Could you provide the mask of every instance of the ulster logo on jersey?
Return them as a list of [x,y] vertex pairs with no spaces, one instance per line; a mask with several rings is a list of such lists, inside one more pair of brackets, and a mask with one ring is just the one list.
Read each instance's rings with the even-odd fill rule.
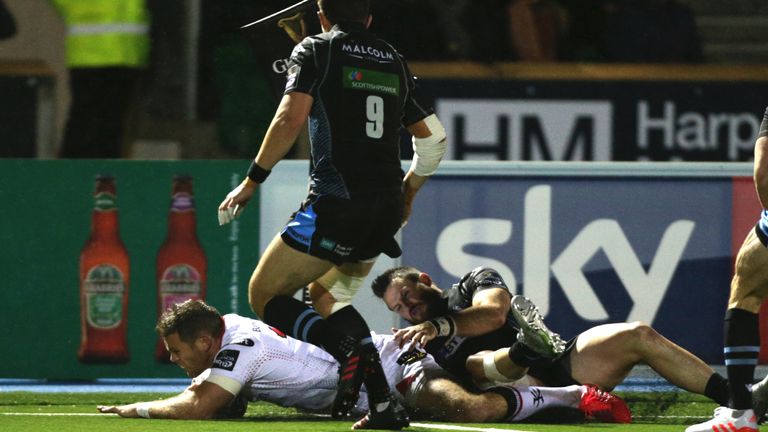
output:
[[402,366],[403,365],[411,364],[422,359],[426,357],[426,353],[422,351],[414,350],[407,351],[400,355],[397,360],[397,364]]
[[244,339],[233,342],[233,344],[241,345],[249,347],[251,347],[255,345],[255,342],[251,339],[246,338]]
[[239,351],[235,350],[221,350],[217,355],[213,363],[212,367],[226,370],[233,371],[235,365],[239,355]]

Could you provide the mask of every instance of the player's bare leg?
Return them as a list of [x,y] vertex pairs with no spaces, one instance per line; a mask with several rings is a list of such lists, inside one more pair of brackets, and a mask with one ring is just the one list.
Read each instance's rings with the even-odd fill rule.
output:
[[363,376],[359,338],[338,331],[313,310],[297,299],[293,298],[293,294],[334,267],[333,263],[298,251],[287,245],[280,237],[276,236],[266,250],[252,276],[249,285],[249,302],[254,310],[263,320],[295,338],[320,346],[336,358],[340,364],[339,377],[339,387],[331,415],[342,418],[352,408],[357,400]]
[[333,267],[333,263],[296,250],[286,244],[280,237],[276,236],[269,245],[260,260],[249,281],[249,303],[257,316],[264,317],[264,306],[274,297],[280,295],[293,295],[300,289],[324,274]]
[[633,323],[607,324],[592,328],[579,335],[576,345],[570,356],[571,374],[578,382],[593,383],[606,390],[611,390],[627,377],[633,366],[639,363],[646,363],[661,376],[676,386],[695,393],[704,394],[708,382],[714,371],[704,362],[686,350],[672,342],[644,323]]
[[[314,308],[342,333],[349,334],[361,341],[360,360],[365,373],[363,377],[368,393],[370,412],[365,422],[358,424],[356,428],[391,429],[400,429],[408,426],[409,420],[405,408],[390,392],[390,388],[383,370],[379,355],[370,336],[370,331],[363,317],[351,306],[351,302],[365,278],[373,267],[375,259],[361,262],[346,263],[331,269],[316,281],[309,285],[310,297],[313,301]],[[344,395],[347,388],[359,388],[359,383],[346,381],[342,374],[336,405],[350,404],[357,400],[357,394]]]
[[[487,384],[510,382],[518,380],[524,377],[528,370],[528,367],[519,365],[512,361],[509,354],[510,348],[504,348],[494,351],[482,351],[474,354],[468,357],[465,366],[467,371],[478,384],[484,386]],[[489,361],[493,361],[493,367],[489,366]]]

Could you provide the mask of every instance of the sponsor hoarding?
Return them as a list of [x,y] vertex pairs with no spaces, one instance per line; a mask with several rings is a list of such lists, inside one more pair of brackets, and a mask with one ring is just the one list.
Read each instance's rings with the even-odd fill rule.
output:
[[608,81],[423,79],[421,84],[434,96],[436,112],[445,126],[449,143],[448,157],[457,160],[531,160],[618,161],[644,160],[661,161],[748,161],[752,156],[752,148],[768,97],[768,82],[756,81]]

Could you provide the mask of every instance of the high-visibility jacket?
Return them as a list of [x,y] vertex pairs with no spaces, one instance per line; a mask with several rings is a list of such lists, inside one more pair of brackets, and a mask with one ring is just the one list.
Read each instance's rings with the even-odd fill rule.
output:
[[92,67],[115,66],[140,67],[147,64],[150,44],[149,31],[149,17],[144,0],[52,0],[64,18],[67,28],[67,63],[69,67]]

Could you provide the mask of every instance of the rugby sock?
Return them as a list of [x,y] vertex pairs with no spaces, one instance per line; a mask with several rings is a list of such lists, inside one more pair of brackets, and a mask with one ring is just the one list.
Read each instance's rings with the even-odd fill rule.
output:
[[540,360],[545,359],[532,350],[526,345],[519,342],[514,342],[510,348],[508,354],[513,363],[522,367],[528,367]]
[[369,404],[373,409],[378,405],[389,401],[390,395],[390,389],[384,373],[379,354],[375,346],[371,337],[369,328],[364,319],[355,308],[349,305],[333,313],[327,318],[327,322],[337,330],[355,338],[359,339],[364,359],[365,375],[364,381],[368,390]]
[[290,296],[277,296],[268,301],[264,308],[264,321],[296,339],[308,342],[321,347],[341,363],[343,362],[358,344],[357,339],[346,335],[338,331],[321,317],[317,312],[300,301]]
[[729,397],[728,380],[718,373],[713,373],[707,382],[704,393],[705,395],[717,403],[721,406],[728,406]]
[[578,408],[580,403],[584,387],[579,385],[573,385],[561,387],[544,387],[532,386],[528,387],[522,386],[509,386],[499,386],[488,389],[489,392],[497,393],[504,397],[508,407],[505,421],[519,421],[527,418],[541,410],[551,407],[563,407]]
[[726,311],[724,323],[724,354],[729,383],[729,408],[740,410],[751,408],[751,395],[748,385],[752,384],[760,348],[758,315],[742,309],[733,308]]
[[521,393],[514,387],[506,387],[501,386],[497,387],[488,388],[487,392],[495,393],[503,397],[507,406],[507,410],[503,420],[506,421],[511,421],[517,418],[519,412],[519,408],[522,404]]
[[519,421],[525,419],[539,411],[551,407],[565,407],[578,408],[581,398],[583,386],[575,385],[561,387],[542,387],[534,386],[517,388],[520,398],[520,403],[516,415],[508,420]]

